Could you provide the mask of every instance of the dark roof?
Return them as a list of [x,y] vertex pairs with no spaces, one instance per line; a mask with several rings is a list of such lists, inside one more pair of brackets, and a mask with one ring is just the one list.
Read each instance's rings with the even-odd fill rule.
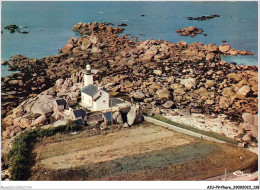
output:
[[103,113],[103,114],[107,121],[112,121],[111,112],[107,112]]
[[82,109],[78,109],[80,110],[73,110],[73,112],[76,118],[79,117],[83,116],[83,118],[86,114],[86,111]]
[[95,86],[90,84],[91,85],[85,86],[82,90],[81,88],[81,92],[82,92],[89,95],[89,96],[93,97],[98,90],[99,90],[98,87]]
[[66,105],[67,103],[65,99],[58,99],[60,100],[56,100],[58,106],[59,105]]
[[75,123],[80,126],[83,126],[84,124],[83,120],[81,119],[77,119],[79,120],[75,120]]

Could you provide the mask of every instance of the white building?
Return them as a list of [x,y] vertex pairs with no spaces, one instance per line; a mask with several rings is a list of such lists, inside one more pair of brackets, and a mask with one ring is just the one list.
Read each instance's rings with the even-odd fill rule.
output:
[[93,83],[93,74],[91,73],[91,69],[90,65],[87,65],[86,67],[86,71],[82,72],[84,73],[84,86],[82,90],[81,88],[81,102],[82,106],[84,106],[92,110],[93,111],[98,111],[105,110],[109,108],[109,94],[103,89],[99,87],[94,86]]

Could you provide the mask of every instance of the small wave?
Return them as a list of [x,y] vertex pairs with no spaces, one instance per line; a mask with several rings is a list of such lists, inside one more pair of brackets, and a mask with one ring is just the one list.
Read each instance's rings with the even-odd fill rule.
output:
[[103,12],[101,11],[98,13],[103,14]]
[[231,20],[235,21],[239,21],[240,19],[236,17],[231,17],[230,16]]
[[125,21],[125,22],[129,20],[123,20],[121,21]]

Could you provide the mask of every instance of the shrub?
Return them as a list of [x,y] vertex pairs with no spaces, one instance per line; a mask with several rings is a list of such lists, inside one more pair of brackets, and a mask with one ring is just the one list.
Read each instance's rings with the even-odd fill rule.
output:
[[56,134],[57,133],[64,133],[68,132],[82,129],[81,127],[76,125],[75,122],[70,120],[67,125],[58,126],[53,128],[42,129],[38,128],[30,131],[25,132],[16,137],[13,142],[13,146],[11,150],[9,151],[8,156],[11,162],[11,180],[27,180],[30,175],[29,170],[29,156],[31,149],[32,144],[37,140],[37,138],[49,137]]

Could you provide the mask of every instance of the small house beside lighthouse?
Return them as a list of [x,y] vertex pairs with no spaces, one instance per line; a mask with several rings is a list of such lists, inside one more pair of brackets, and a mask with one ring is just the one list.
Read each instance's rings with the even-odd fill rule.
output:
[[84,86],[81,90],[81,105],[92,110],[93,111],[99,111],[109,109],[109,94],[103,88],[99,87],[93,85],[93,74],[91,71],[91,66],[87,64],[85,72],[84,70],[83,72],[84,76]]

